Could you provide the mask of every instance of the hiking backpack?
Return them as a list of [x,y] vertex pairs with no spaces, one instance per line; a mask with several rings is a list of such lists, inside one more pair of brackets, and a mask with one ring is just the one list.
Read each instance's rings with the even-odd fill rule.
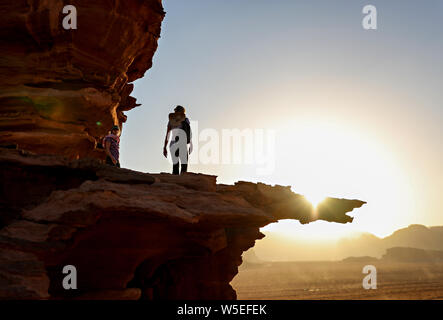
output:
[[182,123],[182,128],[185,132],[187,137],[187,143],[188,145],[191,141],[191,131],[190,124],[187,120],[186,118]]

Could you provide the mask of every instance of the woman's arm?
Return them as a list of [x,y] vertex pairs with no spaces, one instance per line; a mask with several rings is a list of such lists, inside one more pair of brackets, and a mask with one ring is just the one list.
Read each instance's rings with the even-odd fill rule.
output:
[[191,154],[193,150],[192,135],[192,128],[191,128],[189,119],[188,119],[190,130],[190,143],[189,150],[189,154]]
[[168,140],[170,131],[170,127],[168,122],[167,129],[167,130],[164,143],[163,153],[166,158],[167,156],[167,148]]

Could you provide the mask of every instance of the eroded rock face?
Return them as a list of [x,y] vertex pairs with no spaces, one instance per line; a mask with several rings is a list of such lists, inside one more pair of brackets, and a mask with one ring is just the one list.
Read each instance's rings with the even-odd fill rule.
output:
[[[62,299],[235,299],[236,295],[229,283],[238,272],[242,253],[264,236],[258,229],[280,219],[296,219],[306,223],[319,219],[344,223],[353,221],[346,213],[365,204],[358,200],[329,199],[325,210],[320,208],[315,212],[310,204],[300,195],[295,194],[287,187],[241,182],[234,185],[216,185],[216,177],[190,173],[180,176],[165,174],[149,174],[107,166],[96,160],[69,160],[58,156],[36,155],[19,150],[0,148],[1,207],[0,252],[0,298]],[[78,272],[78,290],[65,290],[61,287],[64,275],[62,271],[64,265],[74,265]]]
[[64,2],[59,0],[37,1],[11,1],[1,0],[0,5],[0,88],[0,145],[17,144],[20,148],[38,153],[61,154],[72,159],[85,157],[102,158],[104,153],[95,147],[113,124],[122,124],[126,119],[124,112],[137,106],[135,98],[129,96],[133,88],[131,82],[143,76],[146,70],[151,67],[164,13],[160,0],[119,0],[115,1],[99,0],[73,0],[68,2],[77,8],[77,30],[65,30],[62,25]]
[[[364,204],[358,200],[330,199],[315,212],[303,196],[295,194],[287,187],[241,182],[232,186],[216,184],[216,177],[200,174],[177,176],[166,174],[149,174],[107,166],[100,161],[104,154],[96,145],[113,124],[121,124],[127,119],[123,112],[137,106],[135,99],[129,96],[133,88],[131,82],[141,77],[151,66],[164,14],[160,0],[73,0],[68,3],[76,7],[78,16],[78,30],[66,30],[62,28],[64,2],[57,0],[10,1],[0,0],[0,139],[0,145],[19,146],[14,149],[0,148],[0,299],[236,299],[236,293],[229,284],[238,271],[242,253],[263,237],[260,228],[279,219],[296,219],[304,223],[319,219],[344,223],[353,221],[346,213]],[[78,290],[62,289],[63,269],[67,265],[75,266],[78,273]]]

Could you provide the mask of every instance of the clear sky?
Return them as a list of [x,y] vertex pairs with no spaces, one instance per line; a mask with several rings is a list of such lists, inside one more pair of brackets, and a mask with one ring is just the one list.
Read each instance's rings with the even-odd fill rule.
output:
[[[166,14],[158,49],[154,57],[153,66],[136,84],[133,94],[142,106],[127,113],[129,121],[122,127],[121,162],[124,167],[147,172],[171,172],[171,164],[161,155],[168,114],[177,103],[186,106],[189,119],[198,121],[198,132],[210,127],[221,135],[223,129],[262,129],[275,131],[274,170],[268,175],[259,175],[255,164],[191,164],[190,171],[218,175],[218,183],[232,183],[238,180],[259,181],[271,184],[291,185],[294,191],[316,200],[326,196],[357,198],[369,203],[357,211],[353,224],[341,225],[316,222],[306,226],[286,221],[271,225],[265,229],[290,234],[304,234],[316,237],[342,235],[355,231],[367,231],[383,237],[408,224],[443,225],[442,123],[443,119],[443,0],[393,0],[387,1],[331,0],[164,0]],[[377,7],[378,30],[362,29],[362,8],[369,3]],[[194,131],[194,144],[201,148],[206,141],[198,142],[199,134]]]

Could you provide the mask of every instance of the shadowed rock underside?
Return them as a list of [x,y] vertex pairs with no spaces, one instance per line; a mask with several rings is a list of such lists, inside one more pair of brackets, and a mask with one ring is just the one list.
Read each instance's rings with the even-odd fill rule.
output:
[[[143,173],[104,165],[98,160],[73,160],[51,155],[36,155],[25,151],[0,148],[1,207],[0,224],[0,298],[49,298],[104,299],[235,299],[236,295],[229,283],[238,272],[242,253],[254,245],[255,240],[264,238],[259,228],[282,219],[295,219],[305,223],[320,219],[342,223],[351,222],[352,218],[345,213],[364,205],[363,201],[328,198],[316,211],[303,196],[293,193],[288,187],[239,182],[234,185],[217,185],[215,176],[189,173],[181,176]],[[78,290],[64,290],[62,286],[64,265],[74,265],[78,273]]]
[[[64,2],[58,0],[0,1],[0,132],[0,247],[0,299],[236,299],[236,293],[229,284],[238,271],[242,253],[263,237],[259,228],[282,219],[295,219],[305,224],[318,219],[341,223],[353,221],[346,213],[365,204],[359,200],[327,199],[315,212],[305,198],[292,192],[289,187],[239,182],[234,185],[217,185],[215,176],[192,174],[177,176],[166,174],[149,174],[103,165],[104,151],[97,146],[112,124],[122,125],[126,120],[124,112],[138,106],[131,94],[134,80],[142,77],[151,66],[165,13],[160,0],[73,0],[68,3],[77,7],[78,30],[64,30],[62,26]],[[68,264],[77,268],[78,290],[62,289],[63,269]]]

